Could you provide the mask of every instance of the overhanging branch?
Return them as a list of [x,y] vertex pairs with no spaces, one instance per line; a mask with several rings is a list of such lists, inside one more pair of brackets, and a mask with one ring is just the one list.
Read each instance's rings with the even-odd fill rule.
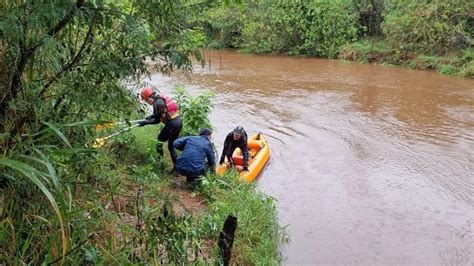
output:
[[[18,93],[22,87],[22,83],[21,78],[25,70],[27,64],[30,59],[39,46],[41,46],[42,42],[40,42],[32,47],[23,47],[21,50],[20,59],[18,64],[15,69],[11,80],[12,80],[9,90],[5,95],[5,96],[0,103],[0,117],[4,118],[8,112],[8,106],[9,102],[16,98]],[[65,27],[71,20],[74,16],[77,9],[81,8],[84,4],[86,0],[77,0],[75,7],[70,10],[67,15],[52,28],[48,31],[47,35],[53,37]],[[33,109],[32,107],[29,112],[24,116],[18,120],[10,135],[12,137],[16,135],[20,130],[23,126],[27,118],[31,113]]]

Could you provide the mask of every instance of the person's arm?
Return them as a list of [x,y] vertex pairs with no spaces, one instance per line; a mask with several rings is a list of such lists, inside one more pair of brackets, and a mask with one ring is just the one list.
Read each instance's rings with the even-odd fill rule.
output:
[[225,160],[225,156],[227,155],[229,148],[230,150],[232,134],[228,134],[226,138],[225,138],[223,150],[221,156],[219,163],[219,164],[223,164]]
[[248,171],[249,159],[249,152],[247,142],[247,137],[245,134],[241,139],[240,146],[239,148],[241,149],[243,156],[243,163],[244,171]]
[[176,139],[173,143],[173,147],[178,150],[182,151],[184,149],[186,142],[187,141],[189,137],[183,137]]
[[145,118],[146,119],[141,121],[138,123],[141,127],[142,126],[150,124],[156,124],[160,123],[161,119],[159,118],[162,116],[163,110],[163,101],[160,99],[156,99],[153,105],[153,114]]

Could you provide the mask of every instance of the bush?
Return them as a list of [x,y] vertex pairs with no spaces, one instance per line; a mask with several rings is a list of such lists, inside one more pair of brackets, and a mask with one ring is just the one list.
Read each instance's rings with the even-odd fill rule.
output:
[[318,1],[309,3],[303,2],[280,2],[268,1],[257,5],[243,22],[242,35],[239,42],[240,46],[247,51],[260,53],[273,52],[279,52],[300,55],[308,55],[332,58],[336,56],[339,46],[355,40],[357,32],[355,15],[346,11],[348,8],[347,4],[341,1]]
[[305,54],[322,57],[333,58],[337,56],[339,47],[347,43],[355,41],[357,35],[356,18],[354,14],[348,13],[348,7],[344,2],[328,1],[321,1],[302,9],[305,23],[299,25],[301,30],[300,39],[305,40],[293,50],[299,54]]
[[213,105],[211,100],[213,95],[209,91],[195,97],[192,97],[184,88],[180,87],[176,89],[174,98],[179,106],[180,116],[183,122],[183,128],[181,132],[181,136],[192,135],[198,135],[201,128],[212,128],[208,117],[211,111],[212,111]]
[[467,78],[474,78],[474,61],[470,61],[470,62],[466,64],[462,67],[460,71],[460,75]]
[[420,1],[415,1],[404,5],[404,7],[388,13],[383,24],[383,28],[388,41],[395,48],[399,50],[432,54],[444,54],[453,50],[469,46],[471,42],[472,37],[468,31],[469,29],[468,21],[469,17],[469,1],[457,0],[451,1],[436,1],[432,2]]
[[243,13],[243,7],[240,5],[232,5],[228,6],[220,6],[210,9],[203,13],[201,17],[196,20],[203,26],[204,30],[211,40],[210,47],[216,48],[231,47],[236,47],[237,38],[240,36],[241,24],[241,17]]

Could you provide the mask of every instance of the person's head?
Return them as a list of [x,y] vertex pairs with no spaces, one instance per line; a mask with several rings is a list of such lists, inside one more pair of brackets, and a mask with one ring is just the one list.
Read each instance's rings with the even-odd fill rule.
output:
[[155,100],[154,95],[155,97],[156,93],[151,87],[144,87],[141,92],[140,95],[142,99],[143,100],[149,104],[151,105],[153,104]]
[[245,131],[243,127],[242,126],[238,126],[232,131],[233,135],[233,139],[236,141],[240,139],[245,133]]
[[210,138],[212,134],[212,133],[211,129],[207,128],[203,128],[203,130],[202,128],[199,134],[199,136],[202,136],[207,138],[210,139]]

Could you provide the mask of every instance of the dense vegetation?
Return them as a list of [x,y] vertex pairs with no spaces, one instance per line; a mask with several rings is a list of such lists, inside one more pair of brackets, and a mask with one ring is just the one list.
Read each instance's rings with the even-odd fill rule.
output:
[[195,25],[200,25],[209,37],[208,46],[217,48],[230,47],[253,53],[281,53],[293,55],[302,55],[399,65],[420,69],[434,69],[445,74],[455,74],[474,78],[474,52],[472,45],[474,30],[473,2],[460,0],[435,1],[421,0],[351,0],[277,1],[263,0],[261,1],[245,1],[227,6],[215,5],[203,10],[199,16],[188,18]]
[[[171,177],[157,170],[157,159],[154,147],[156,127],[140,128],[115,138],[99,149],[92,148],[95,138],[112,133],[115,129],[96,130],[96,125],[109,121],[122,121],[142,117],[139,102],[130,91],[136,92],[151,71],[166,73],[178,70],[192,71],[192,59],[202,62],[199,47],[231,47],[254,53],[280,53],[393,64],[422,69],[435,69],[439,72],[474,77],[472,38],[474,33],[473,2],[460,0],[439,1],[407,0],[223,1],[158,1],[132,0],[20,1],[6,0],[0,2],[0,163],[0,264],[79,263],[105,263],[109,264],[214,262],[216,258],[216,237],[226,215],[233,212],[239,220],[234,257],[235,263],[254,264],[275,264],[282,260],[277,247],[282,233],[276,221],[275,205],[272,199],[261,194],[252,185],[235,182],[235,172],[221,178],[211,175],[189,196],[199,202],[200,211],[176,207],[181,201],[175,196],[181,191],[170,182]],[[211,94],[192,97],[180,88],[175,96],[181,106],[184,125],[183,134],[194,134],[203,126],[210,126],[207,118],[212,108]]]
[[[186,22],[186,16],[202,4],[191,1],[145,1],[141,0],[99,1],[6,1],[0,2],[0,168],[0,264],[81,263],[98,263],[103,264],[213,262],[216,258],[216,237],[227,214],[235,213],[243,230],[238,230],[234,258],[237,263],[275,263],[281,259],[277,248],[279,232],[273,201],[257,192],[252,185],[236,184],[235,174],[219,179],[210,175],[193,195],[202,198],[202,211],[197,216],[188,210],[176,211],[177,196],[170,177],[156,169],[157,161],[154,145],[157,128],[152,126],[138,129],[115,138],[99,149],[93,149],[94,139],[111,133],[119,128],[96,130],[96,125],[109,121],[121,121],[144,117],[139,112],[140,104],[130,91],[139,88],[150,71],[168,73],[177,69],[191,71],[191,58],[201,60],[198,47],[203,45],[204,33]],[[185,134],[195,133],[202,125],[209,125],[207,118],[212,107],[210,94],[194,98],[178,89],[176,97],[182,109]],[[249,212],[260,212],[258,222]],[[255,222],[258,226],[244,228]]]

